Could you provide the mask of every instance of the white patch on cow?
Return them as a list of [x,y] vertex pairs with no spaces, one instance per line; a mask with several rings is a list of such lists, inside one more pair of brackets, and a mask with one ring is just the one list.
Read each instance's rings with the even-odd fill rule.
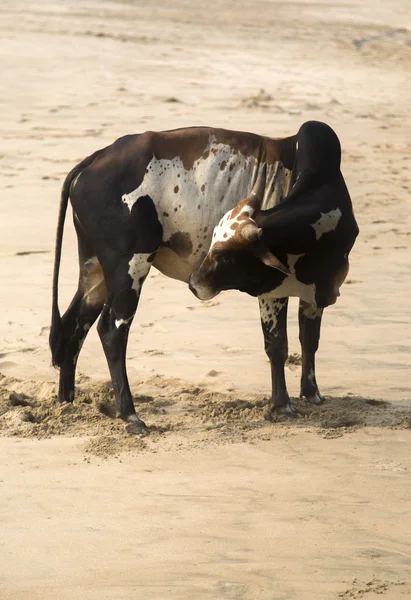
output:
[[323,311],[323,308],[314,308],[312,304],[303,303],[302,307],[302,311],[305,317],[309,319],[314,319],[321,316]]
[[128,272],[131,277],[133,281],[132,287],[138,294],[141,289],[140,277],[146,277],[152,264],[148,261],[148,257],[152,254],[148,253],[135,253],[129,262],[129,267]]
[[331,231],[335,230],[342,215],[342,214],[339,208],[338,208],[327,213],[321,213],[321,217],[316,222],[311,225],[315,231],[316,239],[319,240],[323,234],[327,233]]
[[259,297],[267,301],[280,298],[291,297],[298,297],[305,302],[312,311],[317,312],[315,297],[316,287],[314,283],[310,284],[305,284],[299,281],[298,280],[295,275],[295,266],[299,259],[305,255],[303,254],[287,254],[287,263],[292,275],[286,277],[280,285],[271,291]]
[[[151,263],[147,260],[151,253],[135,253],[129,262],[128,272],[132,279],[132,287],[139,296],[141,290],[142,284],[141,278],[145,278],[151,267]],[[129,325],[134,317],[134,314],[127,318],[120,318],[115,320],[115,326],[118,328],[124,325],[125,326]]]
[[128,325],[131,321],[133,319],[134,315],[133,316],[127,319],[117,319],[115,320],[115,324],[116,328],[118,328],[123,325]]
[[254,210],[250,205],[244,205],[238,213],[233,218],[232,214],[234,209],[226,213],[214,229],[214,230],[210,251],[216,243],[227,242],[237,234],[238,229],[233,225],[237,224],[239,225],[241,221],[240,216],[246,216],[249,218],[248,222],[255,223],[251,218]]
[[277,298],[294,297],[298,297],[309,304],[316,307],[316,302],[315,297],[316,287],[314,283],[310,284],[305,284],[298,281],[294,275],[287,276],[279,286],[273,290],[261,296],[265,299],[269,300],[273,300]]
[[191,265],[195,263],[202,249],[208,249],[211,240],[213,228],[223,215],[251,192],[251,185],[258,167],[257,159],[252,156],[246,157],[226,144],[217,143],[215,135],[210,135],[202,155],[193,164],[192,168],[186,170],[180,157],[160,160],[153,157],[147,166],[146,173],[140,186],[129,194],[123,195],[122,199],[131,211],[135,202],[142,196],[149,196],[153,201],[156,208],[158,217],[163,227],[163,242],[169,242],[174,233],[183,232],[189,235],[193,246],[190,256],[176,256],[175,260],[180,260]]
[[288,254],[287,257],[287,264],[291,273],[295,276],[295,266],[297,262],[301,257],[305,256],[305,254]]
[[269,332],[274,331],[277,325],[278,319],[278,315],[284,303],[278,299],[273,299],[266,294],[264,294],[258,297],[259,303],[260,315],[262,323],[268,327]]

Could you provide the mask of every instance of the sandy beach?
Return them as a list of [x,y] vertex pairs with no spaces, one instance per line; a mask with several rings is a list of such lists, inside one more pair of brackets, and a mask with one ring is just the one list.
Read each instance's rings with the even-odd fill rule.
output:
[[[16,2],[0,2],[2,93],[0,97],[0,183],[2,187],[0,229],[0,449],[0,600],[203,599],[271,600],[396,599],[411,597],[411,457],[411,260],[411,136],[411,15],[408,0],[289,2],[254,0],[242,5],[229,0],[208,5],[180,0],[152,4],[140,1]],[[125,134],[204,124],[278,137],[292,135],[309,119],[325,121],[336,130],[343,148],[343,170],[361,232],[350,256],[351,269],[337,304],[325,310],[316,375],[327,402],[317,409],[295,400],[303,416],[295,422],[268,423],[263,415],[270,388],[269,365],[264,351],[257,300],[237,292],[224,292],[210,302],[200,303],[183,284],[152,270],[145,285],[128,346],[128,371],[137,409],[151,430],[148,437],[129,436],[113,414],[113,398],[107,366],[95,327],[88,336],[78,364],[78,395],[73,407],[55,403],[58,374],[52,367],[48,344],[54,243],[61,184],[67,172],[82,158]],[[66,220],[60,281],[60,308],[64,311],[76,290],[78,273],[76,240],[70,214]],[[289,361],[286,374],[290,396],[298,396],[300,374],[296,300],[289,301]]]

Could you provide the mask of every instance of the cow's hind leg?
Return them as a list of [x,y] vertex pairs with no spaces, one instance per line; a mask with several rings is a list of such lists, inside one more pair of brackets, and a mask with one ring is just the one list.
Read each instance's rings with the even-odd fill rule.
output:
[[106,288],[103,273],[97,257],[92,254],[83,242],[79,238],[80,273],[78,289],[71,303],[62,318],[62,322],[64,345],[64,354],[60,363],[60,371],[58,400],[62,402],[72,402],[74,398],[75,378],[75,372],[78,358],[81,348],[89,330],[101,312],[106,295]]
[[315,373],[315,356],[319,343],[321,322],[323,309],[314,310],[312,306],[300,300],[299,311],[299,335],[302,351],[301,397],[305,397],[308,401],[314,404],[321,404],[324,400],[318,389]]
[[287,319],[288,298],[274,299],[270,298],[269,294],[265,294],[259,297],[260,312],[266,353],[270,361],[272,382],[272,393],[271,402],[266,417],[270,420],[276,420],[278,414],[282,415],[297,416],[296,410],[292,407],[286,386],[285,375],[285,362],[288,356]]
[[126,368],[126,349],[130,327],[136,311],[142,286],[151,266],[152,255],[146,254],[136,254],[128,261],[124,259],[112,262],[105,269],[107,288],[107,300],[98,323],[98,331],[106,357],[116,398],[117,416],[128,422],[128,430],[133,433],[142,432],[147,429],[144,423],[136,414],[129,385]]

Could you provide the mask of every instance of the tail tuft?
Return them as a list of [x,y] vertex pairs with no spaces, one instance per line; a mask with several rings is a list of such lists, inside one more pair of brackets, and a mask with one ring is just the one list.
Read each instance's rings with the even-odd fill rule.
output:
[[58,309],[57,310],[57,315],[53,309],[52,322],[50,330],[49,339],[49,345],[51,350],[52,358],[52,367],[59,368],[63,361],[65,351],[64,336],[63,332],[62,321]]

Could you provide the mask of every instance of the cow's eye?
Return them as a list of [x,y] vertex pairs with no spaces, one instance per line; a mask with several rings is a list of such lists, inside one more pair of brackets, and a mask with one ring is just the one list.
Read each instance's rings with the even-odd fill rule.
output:
[[231,256],[227,255],[228,254],[224,254],[219,257],[219,262],[222,264],[229,264],[231,261]]

